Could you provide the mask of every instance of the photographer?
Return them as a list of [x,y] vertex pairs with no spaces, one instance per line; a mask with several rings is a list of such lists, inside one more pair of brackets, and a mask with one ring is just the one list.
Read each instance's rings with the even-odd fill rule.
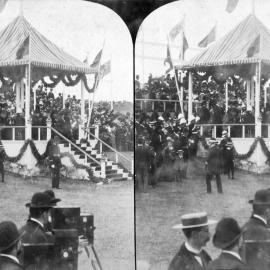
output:
[[16,226],[13,222],[7,221],[5,221],[0,223],[0,269],[3,270],[22,270],[23,268],[19,261],[17,257],[20,252],[20,240],[21,236]]

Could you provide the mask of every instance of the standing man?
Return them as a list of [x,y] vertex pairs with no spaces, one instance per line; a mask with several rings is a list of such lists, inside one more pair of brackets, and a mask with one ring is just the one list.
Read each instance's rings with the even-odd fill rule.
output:
[[51,145],[50,144],[49,153],[49,159],[51,171],[52,179],[52,188],[56,188],[59,189],[60,175],[60,170],[62,165],[61,162],[60,153],[59,142],[59,138],[58,136],[54,136],[54,138]]
[[173,227],[175,229],[182,229],[185,236],[186,240],[181,246],[179,250],[170,263],[168,270],[190,270],[188,269],[197,270],[205,270],[207,265],[211,261],[211,257],[208,254],[203,248],[207,243],[210,239],[209,227],[207,226],[217,223],[212,220],[208,220],[206,212],[201,213],[195,213],[183,215],[181,218],[182,223]]
[[270,270],[270,248],[269,244],[270,240],[270,233],[269,229],[267,225],[267,221],[270,220],[270,189],[264,189],[256,191],[254,200],[250,200],[249,203],[251,203],[253,207],[253,212],[251,217],[247,223],[244,226],[242,230],[243,244],[241,248],[241,252],[243,253],[243,258],[245,258],[249,269]]
[[0,144],[0,170],[2,177],[2,182],[4,182],[5,171],[4,168],[5,155],[5,151],[3,146],[4,145]]
[[7,221],[5,221],[0,223],[0,269],[3,270],[23,270],[23,266],[19,263],[19,261],[17,257],[21,251],[20,246],[20,240],[21,236],[16,226],[13,222]]
[[218,258],[209,263],[207,270],[246,270],[247,268],[245,264],[240,256],[239,251],[239,247],[241,232],[241,230],[236,220],[232,218],[224,218],[219,221],[216,227],[214,236],[213,237],[213,245],[217,248],[221,250],[221,253]]
[[223,193],[222,186],[221,178],[220,175],[222,166],[221,159],[221,155],[218,143],[215,138],[211,138],[209,141],[210,145],[208,146],[210,147],[207,158],[205,163],[206,169],[206,177],[207,193],[211,193],[212,192],[211,185],[211,181],[214,175],[216,177],[216,181],[218,193]]

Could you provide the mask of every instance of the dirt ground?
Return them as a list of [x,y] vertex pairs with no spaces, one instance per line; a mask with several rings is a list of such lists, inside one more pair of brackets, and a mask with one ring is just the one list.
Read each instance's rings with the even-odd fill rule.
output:
[[[181,183],[171,182],[162,182],[155,188],[149,187],[148,193],[136,193],[136,258],[138,265],[147,264],[151,265],[151,270],[166,270],[170,261],[179,249],[180,245],[184,241],[184,237],[181,231],[172,229],[173,225],[180,223],[180,215],[200,211],[207,211],[209,219],[218,220],[223,217],[234,217],[242,226],[251,215],[251,206],[247,201],[253,198],[256,190],[270,187],[270,179],[269,175],[258,175],[241,171],[236,171],[235,176],[236,180],[230,180],[224,175],[222,176],[223,194],[217,194],[216,183],[212,180],[212,194],[207,194],[202,162],[198,160],[189,165],[188,178]],[[210,241],[205,248],[214,259],[220,253],[215,249]],[[210,231],[213,235],[214,230],[214,226],[210,226]]]
[[[95,233],[95,246],[104,270],[134,270],[134,199],[133,180],[126,182],[113,182],[107,185],[98,186],[94,184],[84,183],[77,184],[69,182],[61,183],[62,189],[55,191],[57,197],[62,199],[58,206],[76,206],[81,207],[81,211],[94,214],[94,220],[96,228]],[[30,200],[33,193],[43,191],[50,188],[51,183],[50,180],[45,178],[36,180],[24,180],[23,178],[11,175],[6,175],[6,183],[0,183],[0,192],[1,190],[0,205],[1,221],[6,220],[11,220],[15,222],[18,227],[22,226],[26,221],[28,214],[25,204]],[[79,257],[79,270],[91,269],[89,260],[84,251]]]

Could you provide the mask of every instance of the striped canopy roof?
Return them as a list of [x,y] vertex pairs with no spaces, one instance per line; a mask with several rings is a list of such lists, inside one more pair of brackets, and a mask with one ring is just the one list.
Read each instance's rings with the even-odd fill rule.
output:
[[[210,45],[191,60],[179,65],[177,68],[197,68],[234,65],[262,62],[266,64],[270,64],[270,32],[254,15],[250,15],[237,25],[237,26],[224,36]],[[258,46],[252,55],[248,55],[248,51],[254,44]]]
[[[0,33],[0,68],[20,66],[28,64],[30,60],[32,66],[37,67],[41,70],[47,70],[52,69],[56,71],[65,71],[69,73],[88,73],[86,74],[97,72],[95,69],[91,68],[87,64],[83,63],[59,48],[40,33],[34,28],[30,24],[23,16],[18,16],[3,30]],[[20,51],[21,56],[18,58],[18,51]]]

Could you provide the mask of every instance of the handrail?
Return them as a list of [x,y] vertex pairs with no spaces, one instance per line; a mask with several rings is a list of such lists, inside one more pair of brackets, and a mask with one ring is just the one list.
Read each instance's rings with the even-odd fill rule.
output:
[[119,152],[115,149],[103,141],[99,138],[97,137],[88,130],[84,128],[83,129],[84,131],[99,141],[110,149],[117,154],[122,157],[126,160],[130,162],[132,162],[132,159],[130,159],[121,153]]
[[[174,100],[170,100],[158,99],[141,99],[135,98],[135,102],[138,101],[150,101],[165,102],[179,102],[179,101],[178,99]],[[192,102],[194,103],[201,103],[201,101],[199,101],[195,100],[195,101]],[[182,102],[187,103],[189,102],[185,100]]]
[[[101,165],[101,163],[91,156],[86,152],[79,147],[67,138],[64,136],[62,134],[52,127],[47,127],[49,128],[59,136],[70,144],[85,155],[86,156],[92,160],[99,165]],[[40,127],[44,127],[42,126],[34,126],[40,128]]]

